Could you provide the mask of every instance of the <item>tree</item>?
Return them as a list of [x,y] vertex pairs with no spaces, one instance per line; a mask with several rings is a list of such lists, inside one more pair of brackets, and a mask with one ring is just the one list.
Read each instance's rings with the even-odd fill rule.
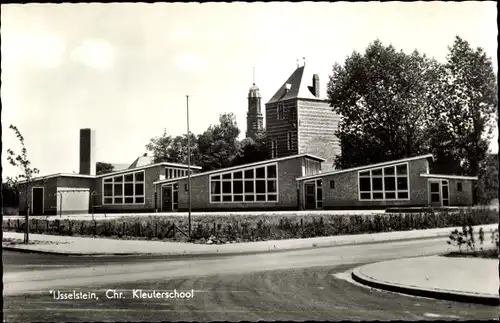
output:
[[488,154],[485,159],[480,162],[479,166],[479,170],[477,188],[478,202],[481,204],[490,204],[493,200],[498,199],[498,192],[499,188],[498,173],[499,164],[498,163],[498,154]]
[[354,52],[346,60],[343,66],[335,63],[328,85],[328,98],[334,111],[343,116],[337,135],[341,143],[342,152],[335,161],[335,167],[341,169],[418,155],[427,151],[426,116],[429,103],[432,99],[429,89],[434,85],[440,74],[439,63],[415,51],[409,55],[395,49],[392,45],[386,47],[377,39],[368,46],[364,54]]
[[[491,137],[497,109],[497,89],[496,76],[493,69],[491,60],[480,47],[473,50],[468,42],[457,36],[449,51],[439,85],[440,99],[432,104],[432,125],[430,133],[436,142],[446,137],[451,144],[443,147],[433,145],[433,152],[438,158],[442,155],[454,156],[460,163],[460,172],[465,175],[478,176],[480,162],[485,159]],[[442,171],[453,171],[443,162]]]
[[257,134],[255,141],[250,138],[246,138],[241,141],[239,145],[238,153],[233,160],[233,166],[243,165],[245,164],[267,160],[269,156],[269,149],[267,141],[267,137],[265,132]]
[[205,171],[223,168],[231,166],[238,152],[238,138],[240,131],[237,125],[235,116],[231,113],[226,113],[219,116],[219,124],[210,126],[204,133],[198,136],[199,164]]
[[[150,141],[146,146],[146,150],[153,152],[154,163],[163,162],[180,163],[187,164],[187,157],[188,153],[187,144],[187,134],[174,137],[167,134],[165,130],[162,136],[153,138]],[[197,139],[193,133],[190,134],[191,154],[191,163],[195,164],[199,161]]]
[[171,145],[173,140],[171,136],[166,134],[167,133],[165,128],[162,136],[152,138],[146,146],[147,150],[152,152],[154,159],[154,163],[169,161],[167,162],[171,162],[169,154],[169,148]]
[[39,173],[39,169],[31,167],[31,163],[27,156],[27,150],[25,146],[24,138],[18,128],[14,125],[10,125],[9,128],[13,130],[21,145],[21,153],[17,154],[11,149],[7,149],[7,160],[11,165],[19,168],[23,172],[14,178],[7,178],[11,186],[20,191],[21,186],[24,190],[24,200],[26,204],[25,227],[25,232],[24,241],[27,245],[29,242],[29,215],[31,207],[28,197],[28,193],[33,184],[33,175]]
[[114,168],[114,167],[112,164],[103,162],[97,162],[96,165],[96,174],[99,175],[105,174],[113,172]]

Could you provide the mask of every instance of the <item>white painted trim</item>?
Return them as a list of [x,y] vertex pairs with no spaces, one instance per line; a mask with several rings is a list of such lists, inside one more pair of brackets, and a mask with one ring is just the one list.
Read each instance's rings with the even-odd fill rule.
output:
[[420,174],[421,177],[429,178],[442,179],[449,179],[468,180],[478,180],[478,177],[465,176],[451,175],[430,174],[429,174]]
[[[410,171],[409,162],[405,162],[397,164],[391,165],[381,167],[359,170],[357,174],[358,201],[362,202],[367,201],[409,201],[411,196],[410,187]],[[382,182],[382,191],[375,191],[375,193],[382,193],[384,197],[376,199],[373,198],[373,189],[370,190],[370,199],[361,199],[360,180],[360,172],[369,172],[370,176],[364,178],[369,178],[371,189],[373,186],[373,178],[381,178]],[[395,178],[395,190],[386,192],[385,187],[385,181],[384,168],[390,168],[388,167],[394,168],[394,176],[386,176]],[[407,190],[398,190],[397,185],[397,178],[407,178]],[[402,165],[406,165],[406,175],[397,175],[397,167]],[[397,198],[399,192],[407,192],[408,196],[407,198]],[[396,198],[391,199],[385,198],[386,193],[394,193]],[[375,170],[382,170],[382,175],[377,175],[373,176],[372,173]],[[363,193],[368,193],[368,191],[363,191]]]
[[[166,212],[174,212],[178,210],[179,198],[179,183],[177,182],[173,182],[175,183],[162,184],[160,187],[160,196],[161,194],[160,203],[160,207],[161,211],[165,211],[163,208],[163,189],[167,187],[170,187],[171,189],[172,209]],[[178,198],[177,203],[174,203],[174,191],[177,191],[178,195]],[[177,190],[174,189],[174,185],[177,184]],[[174,209],[174,204],[177,204],[177,209]]]
[[343,173],[369,169],[389,166],[400,163],[407,162],[427,158],[433,158],[432,154],[428,154],[426,155],[418,156],[414,157],[391,161],[380,163],[352,168],[348,169],[338,170],[334,170],[322,173],[315,175],[299,177],[295,180],[302,180],[313,179],[313,178],[339,174]]
[[441,202],[442,206],[444,206],[444,202],[443,204],[444,198],[442,192],[442,188],[444,185],[442,184],[446,183],[447,191],[448,191],[447,194],[448,198],[446,200],[448,201],[448,205],[446,206],[450,206],[450,190],[449,181],[445,179],[443,180],[441,180]]
[[293,133],[292,131],[288,131],[287,134],[287,148],[289,151],[292,150],[293,146]]
[[[188,165],[179,164],[164,162],[153,164],[138,167],[130,169],[126,169],[114,172],[98,175],[73,174],[65,173],[58,173],[45,176],[40,176],[32,179],[31,182],[36,181],[54,178],[60,177],[81,178],[86,178],[93,179],[105,177],[112,175],[118,175],[122,173],[132,172],[158,166],[170,166],[187,169]],[[191,168],[201,170],[203,167],[192,165],[191,164]],[[22,181],[19,181],[19,184],[23,184],[27,182],[26,180]]]
[[[93,175],[70,174],[62,173],[57,173],[59,174],[54,174],[45,176],[41,176],[34,178],[31,179],[31,182],[39,181],[44,180],[60,177],[80,178],[86,178],[93,179],[97,178]],[[19,184],[24,184],[28,182],[25,180],[22,181],[19,181]]]
[[45,194],[44,196],[45,191],[43,186],[34,186],[32,187],[31,188],[31,214],[33,214],[33,207],[34,205],[33,200],[34,192],[33,192],[35,188],[38,189],[42,188],[42,216],[44,213],[44,208]]
[[[116,175],[116,174],[111,175],[106,173],[106,177],[102,178],[102,184],[101,182],[102,190],[102,206],[123,205],[146,205],[146,183],[145,170],[140,170],[142,171],[129,172]],[[121,197],[122,199],[122,203],[116,203],[114,198],[120,198],[120,196],[115,196],[114,191],[114,187],[115,183],[114,180],[111,182],[105,182],[105,180],[110,178],[114,178],[117,177],[122,177],[122,181],[115,184],[122,184],[122,193]],[[133,185],[133,191],[134,193],[131,197],[130,195],[126,196],[125,193],[125,183]],[[135,185],[143,183],[143,195],[135,195]],[[112,185],[112,196],[105,196],[105,192],[104,188],[105,184]],[[127,175],[133,175],[133,179],[132,182],[126,182],[124,177]],[[136,181],[136,174],[141,173],[143,174],[143,181]],[[134,203],[125,203],[125,198],[133,198]],[[136,198],[143,198],[143,203],[135,203]],[[105,198],[112,198],[112,203],[105,203]]]
[[[186,169],[188,168],[188,165],[178,164],[165,162],[161,162],[161,163],[152,164],[138,167],[135,168],[122,170],[114,172],[95,176],[96,178],[107,177],[111,175],[111,176],[118,175],[130,172],[135,172],[140,170],[144,170],[149,168],[161,166],[167,166]],[[191,168],[201,170],[202,168],[203,167],[192,165],[191,164]]]
[[[306,208],[305,209],[306,197],[306,192],[305,188],[306,184],[314,184],[315,207],[315,210],[323,209],[323,202],[324,198],[322,198],[321,203],[322,201],[322,206],[320,209],[318,206],[318,198],[317,194],[318,186],[317,184],[318,180],[322,180],[322,184],[323,184],[323,179],[315,179],[313,180],[305,181],[304,180],[302,189],[303,193],[301,198],[303,202],[303,206],[305,210]],[[323,187],[324,186],[322,185],[321,190],[322,188],[322,197],[324,196]]]
[[[270,163],[270,164],[248,167],[243,168],[218,174],[213,174],[208,177],[209,197],[209,204],[226,204],[249,203],[253,204],[258,203],[279,203],[279,169],[277,163]],[[243,173],[248,170],[253,170],[254,175],[252,180],[254,191],[253,195],[255,199],[252,201],[245,201],[245,196],[247,195],[244,188],[247,181]],[[221,194],[213,194],[220,197],[221,201],[212,201],[212,194],[211,190],[212,184],[212,178],[215,176],[219,176],[221,185]],[[243,192],[236,194],[233,191],[233,184],[234,180],[233,174],[236,172],[242,172],[242,178],[235,180],[243,182]],[[265,180],[266,193],[256,193],[256,180]],[[267,192],[267,180],[274,180],[276,183],[276,193],[271,193]],[[223,182],[231,182],[231,194],[224,194],[222,191]],[[270,166],[275,166],[276,172],[276,178],[268,178],[267,173],[267,168]],[[264,178],[256,178],[256,169],[263,167],[264,169]],[[232,201],[223,201],[223,195],[231,195]],[[242,201],[234,201],[234,195],[241,195],[243,199]],[[262,201],[257,199],[257,195],[265,195],[266,200]],[[268,195],[276,195],[276,200],[268,200]],[[231,179],[223,179],[221,176],[231,174]],[[218,181],[216,178],[214,181]]]
[[[430,179],[427,181],[428,191],[428,206],[430,207],[432,206],[431,191],[431,183],[438,183],[439,187],[439,191],[440,201],[439,203],[441,207],[443,206],[442,191],[442,181],[439,179]],[[449,185],[448,188],[449,190]]]
[[[322,162],[327,161],[324,159],[311,154],[305,153],[301,154],[283,157],[262,161],[248,164],[244,165],[235,166],[217,170],[194,174],[191,175],[191,178],[209,175],[214,174],[221,173],[247,168],[256,167],[282,161],[299,158],[309,157],[309,158],[318,160]],[[176,181],[183,179],[187,179],[189,177],[187,176],[181,177],[173,179],[159,180],[152,183],[154,184],[159,184]]]
[[57,187],[57,191],[62,191],[60,192],[69,191],[90,191],[90,189],[88,188],[79,188],[63,187]]

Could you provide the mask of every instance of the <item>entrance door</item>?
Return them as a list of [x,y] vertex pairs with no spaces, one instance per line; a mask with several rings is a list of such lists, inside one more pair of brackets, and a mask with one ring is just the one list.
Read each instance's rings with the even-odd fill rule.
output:
[[449,185],[448,180],[442,180],[441,184],[442,200],[442,206],[448,206],[450,205],[449,200]]
[[304,184],[305,196],[305,209],[316,209],[316,193],[315,184],[314,182],[312,183],[306,183]]
[[32,209],[31,211],[33,215],[43,215],[44,201],[44,188],[42,187],[33,187],[32,190],[32,203],[31,207]]
[[442,207],[441,190],[441,181],[439,180],[430,180],[429,183],[429,202],[430,206],[438,207]]
[[162,203],[163,203],[162,207],[162,211],[173,211],[172,186],[164,186],[162,189]]

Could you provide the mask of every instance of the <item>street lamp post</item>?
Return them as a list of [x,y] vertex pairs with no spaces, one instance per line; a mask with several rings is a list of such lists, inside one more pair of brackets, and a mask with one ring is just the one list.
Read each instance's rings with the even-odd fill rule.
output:
[[191,169],[190,165],[191,153],[190,140],[189,119],[189,95],[186,95],[187,113],[187,134],[188,156],[188,236],[190,240],[191,238]]

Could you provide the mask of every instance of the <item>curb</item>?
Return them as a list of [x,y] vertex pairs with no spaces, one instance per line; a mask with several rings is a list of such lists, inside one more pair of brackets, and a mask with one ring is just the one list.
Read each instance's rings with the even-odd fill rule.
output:
[[294,251],[318,249],[359,245],[380,244],[396,242],[403,242],[410,241],[442,239],[448,236],[448,235],[410,238],[396,239],[389,240],[369,241],[357,242],[337,243],[326,245],[313,246],[315,245],[292,248],[249,251],[235,252],[214,251],[204,252],[164,253],[147,253],[141,252],[117,253],[95,252],[89,253],[71,252],[53,251],[39,250],[20,247],[16,247],[2,246],[2,250],[29,253],[66,256],[144,256],[159,257],[166,256],[178,258],[192,256],[202,257],[219,256],[237,256],[252,255],[268,253],[276,253],[290,251]]
[[493,306],[500,306],[500,301],[499,297],[488,296],[484,295],[455,292],[435,289],[435,290],[402,285],[397,285],[393,283],[378,281],[361,273],[360,270],[361,266],[353,270],[351,274],[353,280],[357,282],[370,287],[393,292],[422,297],[451,301],[466,303],[470,303]]

